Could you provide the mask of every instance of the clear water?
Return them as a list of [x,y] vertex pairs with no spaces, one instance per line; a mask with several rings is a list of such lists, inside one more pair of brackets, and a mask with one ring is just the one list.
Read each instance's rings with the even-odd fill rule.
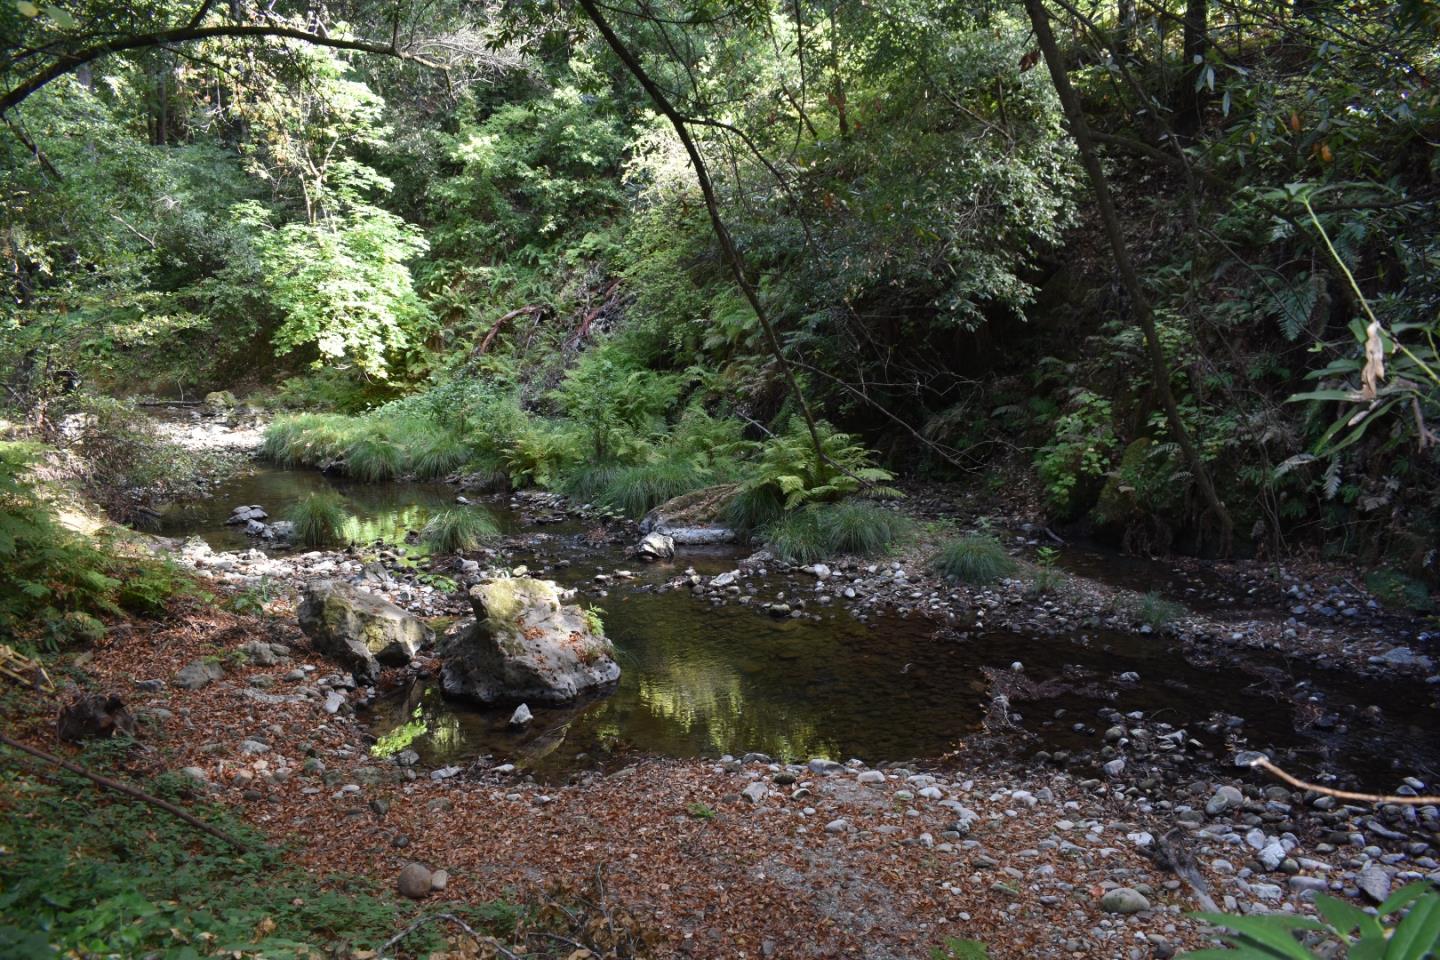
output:
[[[684,591],[659,592],[654,588],[691,566],[704,575],[731,569],[741,554],[732,548],[683,548],[677,562],[643,567],[625,558],[621,547],[588,545],[578,523],[528,527],[502,504],[493,504],[515,561],[567,585],[587,587],[581,602],[599,608],[623,671],[614,691],[564,708],[535,708],[535,723],[519,734],[506,728],[510,709],[482,709],[446,700],[434,684],[418,683],[389,695],[377,706],[374,728],[388,751],[410,746],[435,766],[485,756],[523,765],[547,780],[590,767],[611,765],[634,753],[683,757],[762,752],[779,758],[856,757],[869,761],[935,758],[964,747],[963,740],[979,730],[990,699],[984,668],[1007,670],[1017,660],[1034,682],[1064,681],[1043,699],[1013,704],[1030,736],[1013,738],[1015,755],[1042,749],[1091,750],[1100,744],[1099,707],[1133,710],[1186,729],[1219,759],[1238,747],[1286,750],[1297,770],[1340,773],[1351,783],[1386,789],[1407,773],[1432,782],[1440,772],[1440,710],[1423,684],[1370,681],[1257,655],[1217,651],[1215,663],[1192,663],[1172,640],[1153,635],[1098,633],[1051,636],[988,630],[961,639],[958,631],[926,619],[889,617],[863,623],[838,607],[808,606],[822,618],[775,620],[752,606],[715,606]],[[454,501],[454,490],[442,484],[348,484],[315,472],[261,468],[218,489],[208,502],[173,507],[163,518],[164,533],[201,536],[218,549],[243,549],[256,543],[224,522],[235,505],[261,504],[275,517],[312,491],[331,490],[343,497],[355,518],[354,540],[398,542]],[[813,597],[813,579],[774,577],[759,586],[759,599]],[[1318,711],[1338,711],[1347,717],[1348,731],[1318,730],[1306,722]],[[630,568],[636,579],[610,584],[607,596],[595,596],[594,573]],[[1204,724],[1227,715],[1245,719],[1227,734],[1205,734]],[[1353,712],[1372,704],[1384,707],[1377,721],[1356,719]],[[1146,577],[1133,558],[1121,573],[1128,581]],[[1141,675],[1138,684],[1119,680],[1127,670]]]

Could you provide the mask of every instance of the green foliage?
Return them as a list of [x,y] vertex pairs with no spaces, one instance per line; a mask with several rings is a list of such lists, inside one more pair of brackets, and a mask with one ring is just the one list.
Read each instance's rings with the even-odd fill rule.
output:
[[682,494],[701,488],[709,482],[708,473],[690,462],[669,459],[618,468],[613,471],[596,499],[600,504],[614,509],[632,518],[638,518],[654,507]]
[[785,431],[769,438],[761,447],[758,459],[747,466],[741,492],[748,495],[745,506],[736,508],[746,520],[757,519],[765,510],[761,489],[782,500],[783,509],[789,511],[808,504],[832,502],[857,494],[874,497],[899,497],[901,493],[887,484],[894,479],[890,472],[876,466],[871,453],[852,436],[822,422],[817,425],[824,457],[818,456],[808,430],[798,418],[791,418]]
[[778,558],[789,563],[810,564],[841,554],[876,557],[910,532],[912,526],[906,517],[874,503],[852,502],[816,504],[784,513],[764,529],[762,535],[769,550]]
[[829,554],[828,540],[821,524],[819,510],[812,508],[787,512],[763,531],[763,537],[767,547],[779,560],[794,564],[811,564],[826,559]]
[[[180,802],[202,819],[255,844],[244,853],[174,821],[157,821],[153,808],[108,794],[96,794],[86,780],[64,771],[36,779],[8,762],[0,767],[0,801],[7,813],[0,821],[0,848],[6,849],[0,872],[0,956],[37,959],[59,953],[90,956],[140,956],[153,954],[185,958],[235,952],[280,960],[325,954],[342,944],[377,946],[389,938],[397,921],[395,904],[362,878],[313,876],[287,863],[282,852],[262,845],[250,827],[214,806],[193,801],[191,785],[172,773],[137,785],[169,801]],[[470,921],[505,937],[511,932],[519,914],[501,903],[461,909]],[[127,774],[113,770],[125,743],[89,750],[82,761],[87,767],[128,780]],[[443,945],[440,934],[423,928],[410,938],[412,948],[423,952]]]
[[287,512],[286,519],[294,525],[294,537],[296,542],[310,546],[323,546],[340,542],[344,537],[344,531],[350,517],[338,495],[326,492],[311,494],[299,501]]
[[1031,591],[1038,595],[1055,593],[1063,586],[1066,580],[1064,573],[1057,567],[1059,552],[1055,547],[1044,546],[1037,548],[1037,558],[1030,585]]
[[679,376],[662,374],[642,368],[617,345],[612,343],[588,353],[572,368],[554,394],[556,401],[581,434],[590,462],[630,461],[649,439],[664,431],[664,414],[676,404],[683,381]]
[[51,506],[40,495],[26,473],[38,452],[34,447],[0,441],[0,579],[8,587],[0,593],[0,635],[43,644],[52,649],[72,643],[94,642],[105,630],[98,617],[129,612],[147,616],[161,613],[173,596],[197,592],[175,565],[135,553],[116,540],[98,545],[58,524]]
[[426,524],[421,534],[423,543],[432,553],[452,553],[475,550],[487,543],[495,541],[499,536],[499,529],[490,513],[482,508],[473,506],[442,511],[432,517]]
[[943,544],[930,562],[931,569],[943,576],[973,585],[987,584],[1014,571],[1016,564],[994,537],[987,534],[973,534],[958,537]]
[[277,351],[283,355],[303,346],[319,354],[315,364],[353,361],[367,376],[386,378],[391,357],[411,344],[429,315],[414,290],[407,263],[428,248],[420,233],[395,215],[368,204],[355,204],[348,212],[321,223],[292,223],[268,230],[266,211],[254,204],[242,215],[260,231],[256,244],[266,291],[273,305],[285,318],[273,336]]
[[1037,451],[1035,464],[1050,506],[1062,517],[1072,517],[1077,508],[1082,506],[1076,495],[1078,486],[1102,477],[1109,466],[1111,455],[1118,445],[1114,433],[1111,401],[1085,388],[1075,388],[1066,409],[1048,428],[1051,438]]
[[1187,614],[1186,609],[1180,604],[1167,600],[1153,590],[1136,596],[1127,605],[1127,613],[1135,620],[1154,629],[1162,629]]
[[84,491],[114,518],[125,522],[142,523],[151,515],[145,510],[150,503],[180,495],[195,468],[194,458],[184,450],[159,438],[153,422],[128,402],[102,397],[86,397],[80,402],[81,423],[73,439],[73,448],[82,461]]
[[785,500],[776,485],[767,483],[761,485],[749,484],[741,486],[726,506],[725,516],[727,525],[742,536],[748,536],[779,521],[785,515]]
[[988,960],[989,955],[987,946],[983,942],[970,940],[962,940],[952,937],[947,937],[943,946],[931,949],[931,960]]
[[873,503],[850,500],[824,506],[819,512],[821,528],[831,553],[850,554],[868,557],[882,554],[911,531],[912,523],[904,516],[895,510]]
[[444,478],[464,465],[470,457],[470,451],[461,438],[452,433],[437,431],[433,436],[422,440],[413,448],[410,457],[411,469],[417,479],[427,480]]
[[[1230,948],[1195,951],[1183,955],[1190,960],[1312,960],[1322,957],[1347,957],[1353,960],[1424,960],[1440,955],[1440,888],[1422,881],[1396,890],[1372,913],[1325,894],[1317,895],[1315,905],[1322,920],[1290,914],[1235,916],[1224,914],[1194,914],[1226,931],[1221,936]],[[1308,945],[1302,945],[1295,934],[1304,934]]]
[[716,811],[705,803],[698,801],[693,801],[687,805],[686,812],[692,817],[696,819],[705,820],[713,819],[716,815]]
[[592,606],[584,609],[583,614],[590,632],[598,637],[604,636],[604,625],[602,617],[605,612],[603,608]]
[[406,452],[400,445],[383,434],[366,432],[351,441],[345,449],[344,458],[346,472],[352,477],[365,482],[377,482],[395,479],[406,471]]

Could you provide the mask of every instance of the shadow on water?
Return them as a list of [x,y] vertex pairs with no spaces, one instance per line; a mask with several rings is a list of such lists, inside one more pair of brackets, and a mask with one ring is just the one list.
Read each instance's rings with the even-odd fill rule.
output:
[[[1025,732],[1009,748],[1017,757],[1040,749],[1086,751],[1099,747],[1104,729],[1098,710],[1137,711],[1185,730],[1218,758],[1237,745],[1287,750],[1297,770],[1338,772],[1355,784],[1389,788],[1402,773],[1433,781],[1440,772],[1440,712],[1418,683],[1365,680],[1268,655],[1220,650],[1206,664],[1163,636],[1099,632],[1057,636],[990,630],[965,636],[927,619],[889,616],[862,623],[841,609],[811,606],[822,619],[774,619],[741,604],[714,606],[683,591],[656,592],[656,587],[689,567],[706,576],[733,568],[740,553],[729,547],[687,548],[678,563],[638,568],[617,546],[586,544],[579,523],[528,526],[503,504],[490,507],[510,539],[512,560],[570,587],[629,565],[636,576],[585,602],[599,607],[624,673],[611,693],[564,709],[534,707],[536,721],[522,734],[506,729],[510,709],[486,710],[446,701],[434,685],[419,684],[381,703],[374,728],[392,753],[409,746],[435,765],[486,755],[523,764],[545,780],[619,761],[631,753],[684,757],[761,752],[791,760],[817,755],[874,761],[934,758],[963,747],[962,740],[980,730],[991,696],[985,668],[1004,670],[1020,660],[1026,679],[1045,685],[1046,698],[1011,702]],[[176,536],[199,535],[219,550],[261,545],[224,521],[237,504],[262,504],[274,518],[313,491],[338,492],[355,518],[352,540],[399,542],[455,500],[452,487],[428,483],[351,484],[316,472],[261,467],[216,489],[205,502],[173,506],[163,517],[163,532]],[[1072,570],[1149,589],[1185,589],[1172,569],[1147,561],[1062,550]],[[762,594],[797,589],[796,582],[775,578],[757,585]]]

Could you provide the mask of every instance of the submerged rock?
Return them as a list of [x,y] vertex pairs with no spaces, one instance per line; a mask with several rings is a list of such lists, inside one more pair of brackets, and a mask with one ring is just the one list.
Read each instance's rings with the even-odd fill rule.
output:
[[372,679],[378,675],[381,665],[398,666],[406,664],[430,638],[432,632],[420,620],[399,607],[374,594],[339,581],[321,580],[306,585],[298,612],[299,625],[319,651],[340,661],[362,678]]
[[513,577],[480,584],[469,591],[476,618],[460,622],[442,638],[438,651],[445,661],[441,680],[446,694],[486,703],[530,701],[551,704],[568,702],[583,694],[615,683],[621,670],[612,657],[613,647],[579,606],[561,604],[560,589],[555,582]]

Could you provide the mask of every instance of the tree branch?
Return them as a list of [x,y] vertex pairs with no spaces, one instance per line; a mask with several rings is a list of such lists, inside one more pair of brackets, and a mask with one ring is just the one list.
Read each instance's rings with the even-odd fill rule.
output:
[[0,97],[0,118],[51,82],[85,65],[110,54],[221,37],[244,38],[274,37],[298,40],[319,46],[398,57],[435,69],[445,69],[441,65],[389,43],[331,37],[307,30],[276,24],[236,24],[207,27],[182,27],[152,33],[117,37],[59,56],[54,63],[33,75]]

